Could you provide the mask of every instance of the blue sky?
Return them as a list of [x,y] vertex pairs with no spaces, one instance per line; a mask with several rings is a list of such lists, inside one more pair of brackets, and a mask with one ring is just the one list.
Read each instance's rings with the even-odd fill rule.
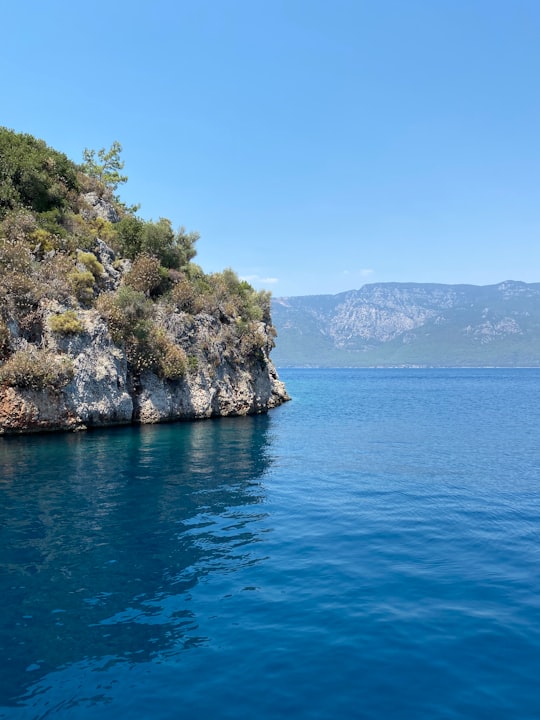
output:
[[201,233],[197,260],[207,272],[231,267],[259,288],[271,289],[275,296],[341,292],[369,282],[402,281],[489,284],[508,279],[540,282],[540,2],[536,0],[156,0],[149,2],[114,0],[83,3],[60,0],[6,0],[2,9],[0,124],[38,136],[79,162],[84,147],[99,148],[120,140],[129,181],[120,194],[127,203],[141,202],[141,216],[156,219],[162,216]]

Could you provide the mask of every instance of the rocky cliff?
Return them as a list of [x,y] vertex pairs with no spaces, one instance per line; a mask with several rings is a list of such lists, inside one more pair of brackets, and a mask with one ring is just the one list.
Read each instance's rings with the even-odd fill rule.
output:
[[105,164],[96,163],[94,152],[85,151],[87,163],[80,167],[36,138],[0,128],[0,434],[79,429],[130,423],[151,423],[266,412],[289,399],[270,359],[275,333],[271,318],[269,293],[257,292],[231,270],[208,274],[192,261],[198,234],[173,230],[169,220],[145,221],[121,203],[113,191],[126,179],[118,175],[120,144],[113,144],[114,168],[108,165],[112,153],[98,152]]
[[[0,386],[0,434],[56,430],[79,430],[91,427],[135,423],[151,423],[261,413],[277,406],[289,399],[283,383],[279,379],[269,356],[273,343],[272,325],[261,321],[257,323],[257,346],[243,347],[236,331],[235,318],[224,315],[219,319],[206,312],[195,313],[161,308],[156,322],[173,346],[182,349],[189,362],[181,377],[167,378],[150,369],[135,372],[129,365],[126,349],[114,341],[107,323],[97,310],[78,308],[74,313],[82,328],[73,334],[51,330],[51,318],[62,316],[70,307],[44,297],[39,303],[33,317],[32,338],[12,320],[10,327],[13,352],[34,353],[37,362],[69,366],[69,375],[60,386],[40,387]],[[101,241],[95,252],[103,267],[103,283],[108,288],[121,284],[122,274],[113,268],[114,253]]]

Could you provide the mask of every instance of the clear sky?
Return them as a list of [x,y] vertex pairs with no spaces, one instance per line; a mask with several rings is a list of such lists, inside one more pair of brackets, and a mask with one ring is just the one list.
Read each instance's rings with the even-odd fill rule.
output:
[[360,287],[367,282],[399,281],[489,284],[507,279],[540,282],[540,0],[161,0],[143,1],[5,0],[1,10],[0,77],[0,124],[38,137],[80,162],[84,147],[99,148],[120,140],[129,181],[120,194],[127,203],[141,202],[140,215],[148,219],[162,216],[201,233],[197,260],[207,272],[231,267],[257,287],[271,289],[276,296],[333,293]]

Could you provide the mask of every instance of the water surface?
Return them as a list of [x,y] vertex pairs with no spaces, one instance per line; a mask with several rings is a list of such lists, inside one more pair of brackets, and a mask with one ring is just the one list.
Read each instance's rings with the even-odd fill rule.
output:
[[537,720],[540,715],[540,524],[539,480],[540,370],[282,370],[293,401],[265,416],[49,436],[0,439],[0,663],[0,718],[278,718],[504,718]]

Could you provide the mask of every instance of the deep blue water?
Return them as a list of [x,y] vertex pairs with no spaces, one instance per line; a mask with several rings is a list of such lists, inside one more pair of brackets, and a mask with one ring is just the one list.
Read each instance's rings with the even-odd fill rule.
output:
[[0,717],[88,719],[299,718],[539,720],[540,711],[540,370],[290,370],[281,372],[294,401],[264,416],[51,436],[0,439]]

